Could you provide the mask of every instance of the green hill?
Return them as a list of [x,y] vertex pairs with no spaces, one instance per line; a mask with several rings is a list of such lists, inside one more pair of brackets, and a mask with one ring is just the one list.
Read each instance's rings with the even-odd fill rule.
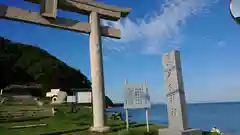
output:
[[[82,74],[80,70],[74,69],[42,49],[31,45],[27,45],[19,43],[12,42],[6,39],[0,37],[0,89],[12,84],[42,84],[42,96],[52,88],[61,88],[66,90],[66,92],[70,92],[70,88],[91,88],[91,83],[86,76]],[[106,102],[112,104],[111,100],[107,97]]]

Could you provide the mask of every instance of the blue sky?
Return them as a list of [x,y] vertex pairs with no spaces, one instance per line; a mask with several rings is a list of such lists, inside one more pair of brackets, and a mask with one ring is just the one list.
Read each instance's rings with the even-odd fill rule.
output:
[[[240,101],[240,75],[239,68],[240,64],[239,57],[240,57],[238,41],[240,33],[240,26],[234,22],[229,13],[229,4],[227,0],[151,0],[151,2],[144,0],[97,0],[110,4],[132,8],[132,11],[128,17],[117,22],[101,21],[105,25],[110,25],[121,29],[122,33],[122,40],[115,40],[107,38],[103,38],[104,69],[106,94],[110,96],[115,102],[123,101],[123,89],[125,77],[132,83],[141,83],[147,80],[150,90],[151,98],[153,102],[165,102],[163,81],[163,74],[161,57],[162,53],[174,49],[180,50],[182,59],[183,73],[186,95],[189,102],[235,101]],[[75,68],[79,69],[90,78],[89,47],[88,35],[67,31],[16,22],[0,19],[0,35],[14,41],[36,45],[48,51],[53,55]],[[19,0],[1,0],[0,3],[23,8],[35,11],[39,10],[39,6]],[[59,11],[58,15],[60,16],[87,21],[87,17],[81,16],[76,14]]]

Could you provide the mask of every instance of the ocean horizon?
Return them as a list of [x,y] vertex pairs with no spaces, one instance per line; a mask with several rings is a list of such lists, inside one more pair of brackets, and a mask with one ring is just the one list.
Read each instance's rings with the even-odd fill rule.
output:
[[[240,133],[240,116],[239,118],[240,110],[240,102],[212,102],[210,103],[189,103],[187,104],[188,116],[189,127],[192,128],[199,128],[205,131],[207,131],[211,130],[211,128],[215,126],[219,128],[223,133],[231,133],[233,134]],[[152,104],[151,108],[149,110],[149,123],[167,125],[168,123],[167,111],[167,107],[166,104],[162,103],[157,103],[159,104]],[[145,117],[145,110],[143,109],[129,109],[129,121],[134,122],[140,123],[144,123],[146,122]],[[108,111],[113,111],[122,113],[124,120],[125,118],[125,112],[123,108],[124,107],[116,107],[112,108],[109,108]]]
[[[198,101],[194,102],[196,101],[192,102],[187,102],[187,104],[217,104],[221,103],[219,104],[232,103],[240,103],[240,101],[202,101],[196,102]],[[168,103],[162,102],[153,102],[150,104],[155,105],[159,105],[166,104]],[[122,104],[122,105],[125,103],[121,102],[114,102],[114,104]]]

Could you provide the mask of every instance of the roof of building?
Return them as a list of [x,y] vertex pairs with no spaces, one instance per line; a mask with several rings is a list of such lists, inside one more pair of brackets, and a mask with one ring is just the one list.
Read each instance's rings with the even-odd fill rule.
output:
[[2,88],[3,92],[3,95],[26,95],[39,96],[43,93],[42,92],[41,90],[42,86],[38,84],[34,85],[10,85],[6,87],[3,90]]

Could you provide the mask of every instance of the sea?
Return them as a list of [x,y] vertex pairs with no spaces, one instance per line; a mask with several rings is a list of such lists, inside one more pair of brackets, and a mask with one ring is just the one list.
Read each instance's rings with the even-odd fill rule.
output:
[[[206,103],[192,104],[188,104],[187,111],[188,109],[188,119],[190,128],[199,128],[206,131],[210,131],[212,127],[216,127],[219,128],[222,133],[240,134],[240,102],[229,102],[227,103]],[[149,110],[148,109],[149,115],[149,123],[156,124],[160,124],[167,125],[168,123],[167,112],[167,108],[166,104],[153,104]],[[129,119],[131,122],[144,123],[146,122],[145,114],[145,110],[143,109],[130,109],[129,112]],[[114,108],[108,109],[108,111],[115,112],[121,112],[123,116],[124,120],[125,118],[125,112],[123,108],[121,107],[118,107]]]

